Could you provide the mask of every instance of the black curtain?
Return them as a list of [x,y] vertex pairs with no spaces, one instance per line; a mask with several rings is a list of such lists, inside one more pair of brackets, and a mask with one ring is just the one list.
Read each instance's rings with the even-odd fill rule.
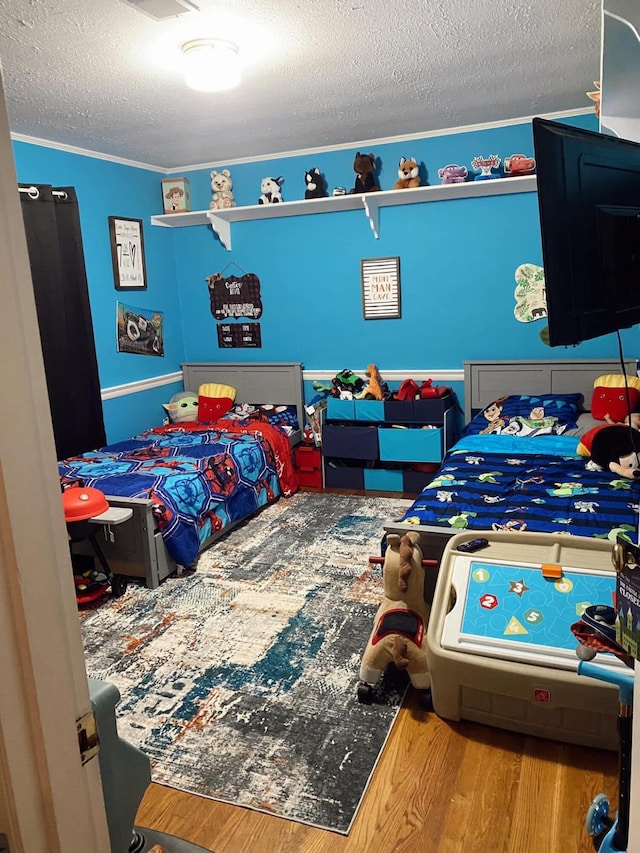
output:
[[99,379],[76,193],[72,187],[54,188],[49,185],[19,185],[38,320],[57,455],[60,460],[106,444]]

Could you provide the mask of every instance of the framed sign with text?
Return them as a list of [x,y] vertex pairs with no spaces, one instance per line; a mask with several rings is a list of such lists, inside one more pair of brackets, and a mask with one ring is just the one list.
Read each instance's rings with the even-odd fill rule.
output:
[[363,315],[365,320],[372,319],[378,319],[401,318],[399,257],[387,257],[389,258],[365,259],[361,260],[362,298],[363,302]]
[[120,290],[142,290],[147,288],[143,235],[143,220],[120,217],[108,216],[109,230],[115,289]]

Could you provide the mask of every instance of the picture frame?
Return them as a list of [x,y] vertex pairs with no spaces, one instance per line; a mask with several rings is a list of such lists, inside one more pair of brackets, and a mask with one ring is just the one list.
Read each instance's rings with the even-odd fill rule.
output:
[[113,216],[108,217],[111,251],[115,290],[147,290],[146,264],[145,260],[143,230],[143,223],[141,219]]
[[382,319],[401,319],[400,262],[400,257],[387,257],[385,258],[361,259],[361,269],[363,316],[365,320]]

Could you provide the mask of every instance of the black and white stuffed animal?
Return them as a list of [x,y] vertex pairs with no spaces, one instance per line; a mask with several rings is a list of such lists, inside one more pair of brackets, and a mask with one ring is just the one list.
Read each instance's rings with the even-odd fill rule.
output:
[[283,200],[280,188],[285,179],[281,176],[276,178],[272,177],[263,178],[261,182],[261,195],[258,201],[259,204],[272,204],[282,202]]
[[305,182],[306,186],[305,195],[305,199],[320,198],[328,197],[325,180],[319,169],[314,167],[309,171],[305,171]]

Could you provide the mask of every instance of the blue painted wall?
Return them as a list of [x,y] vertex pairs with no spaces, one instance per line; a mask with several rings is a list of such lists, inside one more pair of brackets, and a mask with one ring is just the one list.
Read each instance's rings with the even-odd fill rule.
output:
[[[106,388],[178,371],[184,358],[184,345],[172,231],[150,226],[150,216],[162,210],[161,174],[152,170],[134,167],[92,157],[17,141],[13,145],[17,176],[20,183],[44,183],[56,186],[74,186],[77,192],[101,387]],[[119,291],[115,290],[107,218],[111,215],[142,219],[145,248],[148,288],[140,291]],[[116,352],[116,305],[118,301],[137,307],[163,312],[165,349],[164,358]],[[166,402],[177,388],[167,387],[107,401],[103,404],[108,440],[115,441],[162,419],[161,402]]]
[[[14,151],[19,181],[77,187],[101,384],[105,388],[173,372],[186,360],[245,361],[300,361],[310,370],[364,369],[371,361],[384,369],[428,370],[461,368],[464,359],[617,357],[617,340],[611,335],[571,348],[548,349],[538,338],[544,323],[521,324],[514,319],[514,270],[523,262],[542,263],[536,193],[531,193],[390,207],[380,210],[380,240],[374,238],[363,210],[236,223],[232,225],[233,252],[226,251],[209,226],[171,229],[150,226],[150,216],[162,212],[161,172],[16,141]],[[380,160],[379,182],[382,189],[392,189],[400,156],[417,158],[429,183],[439,184],[438,169],[452,161],[471,168],[472,157],[534,152],[530,123],[368,147]],[[262,349],[219,349],[205,278],[215,272],[241,274],[244,270],[260,277],[263,303]],[[231,166],[237,204],[256,204],[262,177],[284,175],[283,194],[285,201],[304,198],[304,170],[316,166],[326,175],[330,193],[335,185],[353,186],[353,149]],[[107,218],[110,214],[143,219],[148,283],[148,290],[120,292],[114,289]],[[362,316],[360,265],[362,258],[400,257],[402,319],[365,321]],[[165,355],[163,359],[116,352],[116,301],[164,313]],[[178,388],[168,386],[104,402],[108,438],[113,442],[162,419],[162,406]],[[193,209],[207,209],[211,198],[210,169],[182,173],[190,180]],[[640,353],[638,328],[622,333],[626,356]],[[566,123],[597,130],[596,117],[585,114]]]
[[[459,369],[465,359],[505,358],[616,357],[618,344],[612,335],[569,349],[549,349],[538,336],[545,323],[522,324],[514,319],[514,271],[523,262],[542,263],[536,193],[525,193],[383,208],[380,212],[380,240],[375,240],[362,210],[236,223],[232,225],[232,251],[227,253],[210,227],[183,229],[175,236],[187,360],[301,360],[307,369],[363,369],[372,361],[383,369]],[[530,123],[370,147],[383,164],[378,177],[382,189],[392,189],[400,156],[412,157],[421,162],[431,184],[439,184],[438,169],[452,162],[468,166],[476,155],[534,153]],[[210,313],[205,277],[219,271],[227,273],[254,272],[260,277],[263,305],[261,350],[219,350],[214,321]],[[353,187],[353,149],[232,166],[231,171],[237,205],[257,204],[262,176],[284,176],[283,195],[285,202],[304,198],[304,171],[316,165],[326,176],[330,192],[336,184]],[[388,256],[400,257],[402,319],[365,321],[362,316],[360,259]],[[209,169],[189,173],[194,209],[205,209],[211,198]],[[623,333],[628,354],[639,352],[638,329]],[[596,130],[595,115],[574,117],[568,123]]]

